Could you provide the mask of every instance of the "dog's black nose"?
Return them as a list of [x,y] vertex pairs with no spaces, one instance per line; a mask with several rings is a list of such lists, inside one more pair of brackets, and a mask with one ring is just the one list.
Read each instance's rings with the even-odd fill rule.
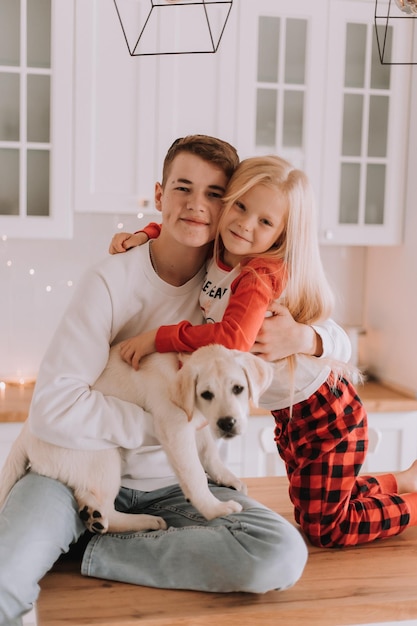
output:
[[230,416],[226,416],[218,419],[217,424],[220,429],[224,432],[229,434],[232,433],[236,423],[236,419]]

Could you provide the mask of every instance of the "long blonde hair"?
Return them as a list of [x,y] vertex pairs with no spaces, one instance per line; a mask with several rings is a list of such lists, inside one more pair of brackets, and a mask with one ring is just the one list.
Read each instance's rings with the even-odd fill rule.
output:
[[[334,298],[323,268],[319,249],[313,191],[310,183],[305,173],[295,168],[287,161],[277,156],[270,155],[245,159],[238,166],[231,178],[223,201],[225,206],[219,225],[220,230],[223,217],[237,200],[255,186],[259,184],[278,189],[287,200],[287,220],[284,229],[275,245],[263,254],[253,255],[259,257],[275,257],[284,261],[288,275],[288,281],[285,291],[285,304],[297,322],[310,324],[329,317],[333,308]],[[215,253],[221,249],[222,242],[218,231],[215,247]]]

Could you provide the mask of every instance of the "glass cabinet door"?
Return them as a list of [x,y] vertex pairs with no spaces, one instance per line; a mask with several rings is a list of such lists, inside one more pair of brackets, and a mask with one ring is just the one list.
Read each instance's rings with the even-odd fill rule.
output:
[[[50,47],[51,33],[51,0],[31,0],[26,3],[13,0],[3,0],[0,4],[0,26],[1,32],[0,71],[0,170],[3,174],[0,187],[0,215],[49,215],[49,189],[50,113],[51,51]],[[12,31],[7,27],[12,24]]]
[[240,17],[240,34],[237,121],[237,143],[240,155],[245,157],[257,154],[277,154],[306,171],[312,180],[316,193],[320,193],[320,153],[322,140],[320,129],[325,100],[325,74],[323,64],[326,57],[328,0],[315,0],[313,12],[311,0],[301,0],[295,4],[281,0],[246,0],[239,5]]
[[[342,0],[333,0],[330,11],[328,65],[327,106],[323,179],[323,194],[321,239],[323,243],[344,243],[356,245],[378,245],[399,243],[401,236],[401,216],[403,212],[403,203],[407,118],[409,73],[410,67],[380,64],[373,19],[369,12],[370,2],[346,2]],[[396,37],[395,25],[388,25],[385,54],[387,62],[398,47],[409,45],[403,38]]]
[[255,142],[256,151],[264,152],[269,149],[281,154],[291,155],[291,160],[302,164],[304,147],[304,108],[306,85],[306,49],[308,24],[307,19],[258,15],[258,55],[256,89],[256,119]]
[[[388,133],[391,66],[380,64],[374,32],[366,24],[348,23],[346,27],[346,44],[344,81],[342,147],[340,165],[341,169],[339,215],[339,224],[383,224],[385,207],[385,183],[388,152]],[[392,27],[388,29],[392,41]]]
[[[52,110],[53,97],[52,88],[54,63],[56,69],[65,67],[58,60],[59,55],[68,55],[65,37],[57,47],[56,35],[53,31],[57,22],[57,3],[52,0],[0,0],[0,234],[4,237],[59,236],[70,236],[68,218],[60,219],[58,207],[54,207],[54,186],[51,179],[53,159],[52,131],[57,122],[53,119]],[[57,141],[55,146],[57,153],[61,149],[64,156],[66,148]],[[65,135],[61,130],[54,136],[57,140]],[[71,19],[61,25],[61,29],[71,25]],[[60,11],[67,13],[71,3],[66,7],[61,7]],[[55,87],[56,92],[61,81],[56,80]],[[62,210],[67,207],[67,200],[63,201]],[[70,102],[71,96],[65,88],[65,93]],[[61,113],[68,112],[68,104]],[[63,157],[59,156],[56,163]]]

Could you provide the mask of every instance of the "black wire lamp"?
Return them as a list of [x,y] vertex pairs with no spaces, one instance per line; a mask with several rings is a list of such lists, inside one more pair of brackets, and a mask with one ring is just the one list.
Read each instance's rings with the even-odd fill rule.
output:
[[417,17],[417,0],[389,0],[389,2],[379,2],[376,0],[375,7],[375,29],[378,52],[381,64],[386,65],[417,65],[417,59],[413,59],[413,51],[407,52],[408,58],[403,58],[395,57],[392,47],[392,30],[394,26],[399,30],[411,29],[417,25],[414,21]]
[[115,6],[130,56],[137,56],[212,53],[217,51],[231,11],[233,0],[114,0]]

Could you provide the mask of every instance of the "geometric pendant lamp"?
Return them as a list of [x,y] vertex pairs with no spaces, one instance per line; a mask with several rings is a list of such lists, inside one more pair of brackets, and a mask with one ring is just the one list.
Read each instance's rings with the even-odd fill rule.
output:
[[209,53],[215,53],[218,49],[234,0],[114,0],[115,6],[130,56]]
[[396,40],[407,40],[412,41],[412,33],[416,30],[417,24],[417,0],[389,0],[389,2],[384,2],[376,0],[375,9],[375,29],[376,39],[380,61],[384,65],[417,65],[417,48],[410,46],[408,50],[401,49],[401,54],[396,52],[393,48],[393,33],[395,29]]

